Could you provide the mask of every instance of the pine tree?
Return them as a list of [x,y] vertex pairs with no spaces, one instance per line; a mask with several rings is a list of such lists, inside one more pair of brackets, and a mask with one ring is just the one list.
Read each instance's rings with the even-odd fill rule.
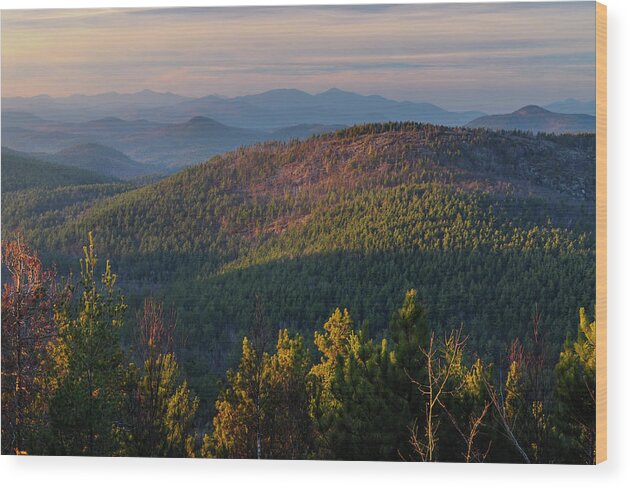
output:
[[142,367],[138,369],[134,363],[130,365],[126,381],[127,390],[125,415],[126,419],[124,427],[119,432],[124,442],[124,448],[127,455],[150,457],[182,457],[191,454],[186,447],[195,441],[192,426],[198,406],[198,400],[190,391],[177,363],[173,348],[174,333],[176,320],[174,314],[165,313],[161,305],[147,298],[144,303],[142,313],[138,315],[135,351]]
[[402,307],[394,313],[389,328],[389,336],[392,342],[392,364],[388,380],[388,385],[399,398],[396,407],[399,424],[397,428],[400,456],[404,459],[411,459],[413,448],[408,441],[410,431],[417,422],[422,403],[421,398],[417,393],[417,388],[413,383],[411,378],[422,383],[426,383],[426,364],[425,357],[422,351],[427,347],[429,339],[429,328],[426,310],[418,301],[417,292],[414,288],[406,292]]
[[287,330],[280,330],[275,353],[269,359],[267,364],[270,392],[270,400],[267,405],[272,412],[267,418],[270,424],[269,429],[270,438],[269,443],[270,457],[278,459],[304,459],[309,457],[313,449],[313,423],[309,414],[309,404],[312,387],[310,375],[311,363],[310,355],[302,337],[298,334],[292,338]]
[[565,345],[555,369],[556,377],[556,392],[558,416],[556,423],[560,438],[560,443],[563,447],[560,462],[593,464],[595,457],[595,365],[596,323],[589,320],[583,307],[580,312],[577,336],[574,341],[567,339]]
[[441,461],[460,462],[484,462],[489,453],[494,441],[494,433],[491,418],[491,403],[486,386],[492,379],[492,368],[477,358],[469,368],[462,363],[453,369],[452,377],[449,381],[451,393],[445,396],[441,402],[439,455]]
[[[397,311],[394,314],[390,324],[390,336],[395,345],[394,348],[397,363],[401,369],[405,371],[409,374],[417,374],[422,367],[422,355],[419,350],[427,347],[429,338],[429,329],[426,311],[422,305],[417,302],[417,290],[411,289],[406,294],[402,307]],[[404,396],[410,397],[411,393],[405,392]]]
[[355,460],[400,460],[399,440],[405,427],[400,421],[401,399],[394,394],[388,381],[392,375],[393,364],[387,341],[376,343],[368,337],[365,329],[358,332],[353,330],[351,317],[347,311],[341,312],[337,309],[324,325],[325,334],[316,333],[315,341],[322,356],[321,362],[312,368],[316,386],[310,410],[316,423],[319,455],[325,458]]
[[[212,447],[219,457],[242,458],[289,459],[302,459],[309,456],[312,448],[312,424],[308,414],[310,358],[300,335],[290,338],[288,331],[281,330],[274,355],[263,353],[260,368],[257,364],[258,355],[249,339],[244,337],[241,358],[237,371],[228,371],[228,387],[220,394],[216,404],[217,413],[213,421]],[[211,451],[206,438],[204,451]]]
[[68,299],[56,309],[55,318],[59,331],[58,339],[52,348],[55,376],[58,386],[50,402],[51,429],[54,440],[53,453],[67,455],[110,455],[118,452],[113,433],[120,420],[123,369],[119,334],[126,306],[123,297],[117,293],[115,286],[116,279],[107,260],[100,287],[95,278],[97,258],[94,252],[93,240],[90,232],[88,245],[84,247],[84,257],[81,261],[81,278],[76,291],[77,299]]
[[216,414],[213,420],[214,430],[212,434],[212,444],[218,457],[257,459],[257,450],[258,444],[257,433],[261,423],[255,400],[257,396],[259,402],[264,403],[267,399],[262,395],[268,390],[264,385],[260,385],[256,369],[256,353],[246,336],[242,344],[242,352],[238,370],[227,372],[227,388],[220,393],[216,403]]
[[350,339],[353,334],[353,322],[348,311],[345,308],[343,314],[338,307],[324,325],[325,333],[315,331],[315,344],[322,355],[320,363],[313,366],[312,373],[318,378],[320,382],[325,388],[329,387],[332,378],[339,359],[348,355],[350,348]]
[[314,379],[314,386],[311,399],[310,412],[315,424],[318,456],[324,458],[334,448],[328,434],[332,424],[336,409],[340,408],[340,402],[334,395],[332,391],[332,383],[342,360],[349,355],[351,345],[350,341],[353,334],[353,322],[347,309],[343,313],[337,308],[324,325],[325,333],[316,331],[314,341],[321,355],[320,362],[315,364],[311,369],[311,373]]

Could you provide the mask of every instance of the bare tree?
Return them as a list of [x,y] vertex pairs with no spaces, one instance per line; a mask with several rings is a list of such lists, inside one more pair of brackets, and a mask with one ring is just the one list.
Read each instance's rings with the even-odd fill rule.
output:
[[269,345],[271,338],[270,327],[266,316],[263,302],[260,295],[256,293],[255,302],[254,320],[250,329],[251,342],[255,353],[254,388],[253,395],[255,407],[256,423],[256,452],[258,460],[262,458],[262,403],[264,383],[264,367],[265,353]]
[[499,400],[497,393],[494,387],[484,378],[484,383],[493,406],[498,418],[507,438],[512,444],[523,458],[526,464],[532,463],[527,454],[523,449],[518,441],[508,420],[505,410],[504,402]]
[[165,411],[167,398],[164,393],[165,386],[172,374],[171,362],[167,360],[167,356],[173,352],[174,333],[176,326],[176,319],[173,311],[164,311],[163,305],[150,298],[144,300],[143,308],[137,312],[137,325],[135,341],[136,348],[135,353],[143,370],[143,380],[132,385],[130,408],[131,412],[131,428],[135,442],[136,455],[154,456],[161,452],[162,429],[160,424]]
[[466,452],[462,453],[466,463],[477,462],[479,463],[484,462],[491,448],[492,442],[490,441],[486,449],[482,451],[475,446],[475,441],[481,429],[485,425],[484,420],[489,411],[491,406],[491,402],[485,402],[484,407],[478,414],[473,413],[469,416],[468,421],[467,429],[465,430],[460,426],[458,421],[443,403],[439,403],[446,413],[457,432],[462,438],[466,446]]
[[442,398],[451,395],[461,387],[461,385],[449,385],[449,381],[460,362],[463,349],[467,338],[462,336],[462,327],[458,330],[451,332],[449,336],[445,337],[441,347],[436,346],[434,334],[430,336],[428,349],[420,349],[426,360],[427,374],[427,383],[411,378],[411,380],[425,400],[425,410],[424,414],[425,424],[424,434],[420,436],[417,421],[411,429],[412,433],[410,442],[414,450],[423,461],[433,461],[438,438],[437,431],[439,424],[436,412],[438,406],[443,407]]
[[136,341],[137,351],[143,360],[151,359],[155,357],[173,352],[174,339],[174,335],[176,327],[176,318],[173,310],[165,311],[161,303],[156,302],[152,299],[148,298],[144,301],[143,309],[137,313],[137,322],[138,324]]
[[[507,437],[512,444],[514,439],[519,439],[524,446],[535,446],[528,449],[528,457],[536,462],[540,462],[546,454],[544,449],[547,444],[548,431],[545,420],[545,408],[547,404],[547,396],[551,390],[550,378],[545,361],[545,346],[542,322],[542,315],[537,304],[532,316],[529,340],[524,343],[516,339],[512,342],[507,357],[510,370],[506,384],[500,382],[498,389],[494,388],[494,393],[501,405],[501,411],[498,412],[501,425],[505,420],[510,432]],[[503,391],[504,386],[506,390],[504,398]]]

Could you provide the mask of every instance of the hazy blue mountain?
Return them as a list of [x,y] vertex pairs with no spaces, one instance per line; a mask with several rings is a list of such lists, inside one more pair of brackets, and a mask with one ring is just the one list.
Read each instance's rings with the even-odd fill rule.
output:
[[69,147],[48,156],[47,160],[57,163],[84,169],[108,176],[126,180],[141,176],[147,175],[155,172],[155,168],[139,162],[135,161],[125,154],[110,147],[94,143],[87,143]]
[[[198,163],[214,155],[256,142],[302,138],[359,123],[398,120],[429,122],[447,125],[461,125],[483,114],[476,112],[449,112],[433,104],[395,101],[376,95],[366,96],[334,88],[315,95],[294,89],[277,89],[258,94],[229,98],[212,95],[194,99],[167,93],[158,93],[147,90],[130,94],[109,93],[91,96],[12,98],[3,99],[2,140],[7,146],[31,153],[55,153],[75,146],[84,147],[106,146],[127,155],[132,161],[124,161],[118,156],[108,160],[110,165],[118,163],[116,176],[124,178],[145,174],[135,162],[157,166],[157,171]],[[91,166],[96,159],[85,156]]]
[[296,89],[275,89],[258,94],[248,95],[233,98],[236,101],[241,101],[251,105],[267,109],[273,109],[279,106],[299,106],[297,105],[310,106],[313,104],[313,96],[303,91]]
[[341,129],[344,125],[304,124],[273,130],[255,130],[225,125],[207,117],[195,116],[182,123],[164,123],[150,122],[145,119],[127,120],[111,116],[81,123],[44,120],[26,113],[8,112],[2,127],[2,142],[12,148],[30,153],[42,153],[44,158],[64,164],[87,168],[125,179],[201,162],[214,155],[246,145],[267,140],[284,140],[300,138]]
[[155,121],[177,121],[182,122],[193,116],[207,116],[228,125],[258,129],[282,128],[306,123],[313,124],[335,124],[350,125],[358,123],[398,120],[406,120],[436,123],[448,125],[461,125],[484,114],[480,112],[450,112],[430,103],[403,102],[390,100],[376,95],[366,96],[333,88],[324,92],[314,95],[295,89],[277,89],[258,94],[228,98],[212,96],[189,100],[170,106],[137,111],[133,115]]
[[196,116],[183,123],[170,124],[129,134],[119,140],[118,145],[123,150],[136,159],[151,164],[167,167],[173,167],[186,166],[204,161],[214,155],[245,145],[271,138],[268,134],[258,131],[228,126],[206,117]]
[[2,126],[23,127],[39,126],[51,122],[27,112],[17,111],[3,110],[1,116]]
[[122,113],[137,110],[172,105],[186,100],[189,98],[168,92],[160,93],[149,90],[144,90],[134,93],[122,93],[112,92],[94,95],[75,95],[64,97],[51,97],[47,95],[32,97],[2,97],[2,111],[12,111],[27,112],[42,118],[70,122],[77,122],[101,117],[116,116]]
[[[295,89],[277,89],[258,94],[229,98],[213,95],[197,98],[186,97],[170,93],[159,93],[148,90],[127,94],[113,92],[96,95],[75,95],[57,98],[48,96],[2,98],[3,111],[27,113],[36,117],[66,122],[83,122],[94,119],[110,117],[120,117],[126,119],[145,119],[162,122],[184,122],[195,116],[207,116],[228,125],[255,128],[277,128],[307,123],[330,124],[347,124],[389,120],[410,120],[451,125],[461,125],[484,114],[480,112],[449,112],[433,104],[390,100],[378,95],[366,96],[333,88],[315,95]],[[12,126],[17,117],[13,116],[7,120]]]
[[544,108],[553,112],[569,114],[579,114],[596,115],[596,108],[595,100],[587,101],[581,101],[571,98],[555,102],[554,102],[545,106]]
[[31,153],[43,152],[44,153],[53,153],[70,146],[90,142],[91,140],[78,133],[72,132],[70,127],[65,127],[57,123],[54,127],[47,128],[37,127],[32,127],[26,128],[18,126],[9,126],[3,122],[2,127],[2,143],[7,146],[20,151]]
[[595,117],[584,114],[561,114],[552,112],[535,105],[529,105],[509,114],[491,115],[480,117],[467,124],[467,127],[476,128],[485,128],[499,130],[519,130],[537,132],[562,133],[570,133],[595,132]]
[[6,117],[3,111],[2,136],[3,144],[21,151],[54,153],[70,146],[93,143],[114,147],[119,150],[124,150],[121,146],[121,141],[130,134],[157,128],[166,125],[144,120],[124,120],[112,116],[80,123],[45,120],[35,117],[30,119],[27,115],[17,116],[12,112]]

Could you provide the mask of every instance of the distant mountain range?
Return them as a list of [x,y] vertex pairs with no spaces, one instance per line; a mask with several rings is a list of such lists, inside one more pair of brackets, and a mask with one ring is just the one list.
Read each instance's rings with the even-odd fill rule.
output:
[[159,93],[148,90],[129,94],[109,93],[91,96],[75,95],[69,97],[53,98],[46,95],[28,98],[16,97],[2,99],[3,111],[24,112],[40,118],[69,122],[84,122],[88,120],[114,116],[129,119],[146,119],[157,122],[170,123],[182,123],[196,116],[209,117],[227,125],[266,130],[302,124],[337,124],[346,125],[379,121],[406,120],[452,125],[461,125],[484,114],[477,111],[449,112],[433,104],[391,100],[376,95],[366,96],[334,88],[315,95],[294,89],[277,89],[258,94],[229,98],[213,95],[197,98],[184,97],[170,93]]
[[[44,95],[30,98],[2,98],[2,142],[8,147],[33,154],[43,153],[46,160],[78,167],[123,179],[159,173],[169,173],[180,167],[202,162],[213,156],[239,147],[270,140],[286,141],[338,130],[354,124],[388,121],[413,121],[451,126],[461,126],[553,132],[593,132],[595,126],[594,117],[585,113],[593,103],[569,99],[549,105],[559,109],[555,112],[536,106],[525,107],[511,114],[486,115],[481,112],[451,112],[433,104],[390,100],[376,95],[366,96],[334,88],[314,95],[295,89],[277,89],[258,94],[230,98],[214,95],[198,98],[185,97],[171,93],[159,93],[149,90],[128,94],[114,92],[91,96],[79,95],[57,98]],[[582,110],[586,111],[566,114],[558,112]]]
[[520,130],[536,132],[563,133],[570,133],[595,132],[595,117],[590,115],[582,114],[563,114],[552,112],[536,105],[529,105],[509,114],[483,116],[473,120],[467,124],[467,127],[476,128],[484,128],[496,130]]
[[[228,126],[208,117],[196,116],[182,123],[163,123],[151,122],[145,119],[125,120],[115,117],[107,117],[82,123],[51,121],[23,112],[8,111],[2,113],[2,140],[4,144],[14,149],[31,153],[45,153],[43,157],[49,160],[91,169],[123,179],[159,172],[170,171],[174,168],[202,162],[215,155],[246,145],[269,140],[287,140],[308,137],[314,134],[334,131],[346,126],[341,125],[303,124],[265,131]],[[109,173],[105,168],[110,165]]]
[[397,120],[406,120],[451,125],[461,125],[470,120],[483,114],[479,112],[449,112],[433,104],[390,100],[376,95],[366,96],[333,88],[324,92],[314,95],[296,89],[277,89],[254,95],[236,97],[228,99],[214,96],[185,101],[166,107],[139,110],[133,114],[137,117],[163,121],[181,121],[196,115],[209,116],[226,124],[259,129],[278,128],[306,123],[351,125],[361,123]]
[[32,97],[2,97],[2,111],[27,112],[41,118],[57,120],[67,122],[82,122],[93,119],[111,116],[117,116],[130,110],[138,110],[171,105],[191,99],[187,97],[170,93],[159,93],[148,89],[134,93],[122,93],[112,92],[94,95],[74,95],[66,97],[51,97],[47,95],[43,95]]
[[595,100],[587,101],[581,101],[570,98],[564,100],[555,102],[547,105],[543,108],[553,112],[569,114],[585,114],[595,116],[596,112],[596,105]]

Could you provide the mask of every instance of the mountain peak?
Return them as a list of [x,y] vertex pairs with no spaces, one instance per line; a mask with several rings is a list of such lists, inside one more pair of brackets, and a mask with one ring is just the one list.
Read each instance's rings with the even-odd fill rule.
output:
[[322,97],[331,96],[361,96],[356,93],[339,89],[339,88],[334,87],[318,94],[317,96],[324,96]]
[[348,92],[335,87],[331,87],[333,88],[330,88],[321,93],[321,94],[325,94],[344,93],[348,93]]
[[538,132],[563,133],[592,133],[595,129],[595,117],[583,114],[567,114],[550,111],[535,105],[526,105],[513,113],[483,116],[468,122],[467,127],[497,130],[516,130]]
[[213,119],[203,116],[193,116],[187,123],[187,124],[192,125],[218,125],[219,123]]
[[548,114],[553,113],[539,106],[535,105],[527,105],[513,112],[513,114],[518,115],[536,115]]
[[110,124],[108,123],[117,124],[126,122],[122,119],[118,117],[112,116],[106,116],[108,117],[104,117],[97,119],[93,120],[87,123],[105,123]]

